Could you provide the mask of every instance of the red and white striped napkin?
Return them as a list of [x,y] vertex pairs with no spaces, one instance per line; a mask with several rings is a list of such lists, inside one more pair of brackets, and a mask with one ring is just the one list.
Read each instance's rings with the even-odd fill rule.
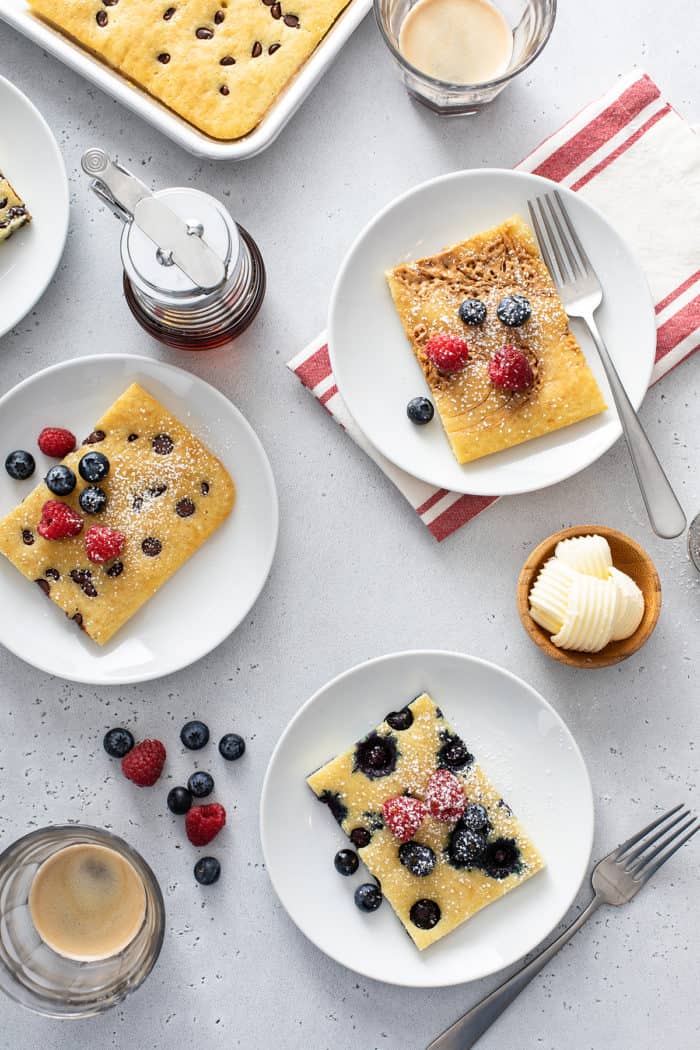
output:
[[[648,75],[637,70],[621,78],[607,94],[593,102],[528,155],[516,168],[542,175],[580,193],[605,214],[627,242],[645,270],[656,306],[657,346],[653,383],[700,348],[700,254],[696,236],[700,225],[700,138],[662,97],[659,88]],[[324,331],[287,364],[300,380],[396,485],[438,541],[442,541],[498,499],[455,493],[426,484],[394,466],[373,447],[351,417],[334,381]]]

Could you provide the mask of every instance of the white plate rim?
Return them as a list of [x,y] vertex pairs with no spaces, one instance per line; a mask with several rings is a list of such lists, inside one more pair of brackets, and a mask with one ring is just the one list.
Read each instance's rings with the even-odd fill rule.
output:
[[60,237],[55,240],[55,257],[51,260],[41,283],[36,287],[34,298],[26,307],[22,307],[22,312],[8,323],[0,323],[0,339],[22,320],[36,305],[46,291],[54,276],[64,251],[69,227],[70,209],[69,187],[64,159],[55,137],[48,124],[34,103],[18,88],[6,78],[0,75],[0,95],[4,89],[20,104],[28,108],[36,122],[42,129],[57,161],[57,168],[60,174],[63,202],[62,211],[63,221]]
[[[271,754],[263,781],[260,798],[258,828],[265,867],[274,892],[289,918],[305,937],[320,951],[345,968],[377,982],[402,987],[430,988],[449,987],[482,979],[501,971],[525,955],[550,935],[572,906],[589,871],[595,830],[595,806],[592,786],[586,763],[578,743],[559,713],[537,690],[511,671],[487,659],[452,650],[428,649],[399,650],[362,661],[336,675],[315,691],[299,708],[286,725]],[[337,684],[370,666],[402,659],[407,657],[424,659],[441,658],[454,659],[487,667],[523,687],[552,715],[568,737],[572,754],[581,770],[586,791],[585,801],[590,819],[585,851],[586,864],[570,898],[544,938],[538,940],[525,952],[471,977],[464,979],[430,981],[426,979],[411,982],[387,977],[380,977],[327,951],[307,929],[301,927],[289,910],[272,872],[267,847],[266,811],[269,804],[271,772],[293,728],[312,706],[322,701],[324,694],[334,689]]]
[[[655,334],[654,303],[646,276],[631,251],[604,214],[586,199],[575,193],[567,187],[531,172],[514,169],[486,167],[459,170],[443,174],[417,184],[391,200],[364,225],[349,247],[340,265],[330,296],[327,321],[327,339],[332,371],[339,391],[345,402],[348,411],[368,442],[396,467],[434,487],[467,494],[489,496],[517,495],[548,488],[579,473],[603,456],[622,435],[622,427],[616,415],[612,420],[610,441],[588,462],[569,470],[565,469],[545,483],[508,486],[507,491],[495,481],[495,491],[490,485],[474,484],[468,480],[456,485],[453,478],[448,483],[419,469],[397,461],[394,454],[360,427],[343,392],[342,365],[338,367],[338,358],[335,352],[333,336],[335,314],[346,274],[361,243],[387,215],[430,187],[450,181],[492,175],[539,181],[544,191],[556,188],[566,200],[570,197],[579,201],[595,215],[615,240],[623,244],[639,275],[646,291],[646,301],[652,330]],[[655,338],[651,343],[646,379],[641,398],[635,399],[634,408],[638,411],[648,390],[655,362],[654,352]]]
[[53,666],[43,664],[40,656],[30,661],[26,656],[0,637],[0,644],[19,659],[50,675],[81,684],[121,686],[159,679],[182,670],[208,655],[234,632],[256,603],[267,581],[274,561],[279,535],[279,499],[272,469],[263,445],[252,426],[238,408],[226,396],[205,380],[175,365],[142,355],[118,353],[88,355],[56,363],[45,368],[21,381],[0,397],[0,413],[15,393],[22,391],[48,375],[87,363],[103,363],[107,361],[141,364],[166,373],[185,373],[195,385],[206,387],[225,408],[227,412],[233,411],[243,429],[247,432],[258,452],[274,508],[273,532],[266,569],[253,600],[235,625],[225,627],[212,638],[211,643],[196,656],[189,656],[167,668],[135,673],[127,676],[106,679],[102,676],[63,674]]

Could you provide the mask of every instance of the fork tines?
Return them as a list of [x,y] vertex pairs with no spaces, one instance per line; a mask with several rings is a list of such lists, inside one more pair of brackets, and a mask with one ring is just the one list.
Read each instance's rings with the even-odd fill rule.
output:
[[668,811],[618,847],[611,855],[612,859],[622,866],[626,872],[639,882],[646,882],[679,849],[700,830],[700,823],[687,807],[680,803]]
[[559,191],[555,190],[550,194],[546,194],[528,202],[530,216],[546,265],[554,277],[556,284],[560,286],[574,281],[594,270],[571,221]]

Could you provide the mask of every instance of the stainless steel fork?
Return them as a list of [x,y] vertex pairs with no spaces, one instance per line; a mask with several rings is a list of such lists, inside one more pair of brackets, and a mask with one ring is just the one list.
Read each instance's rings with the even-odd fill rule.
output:
[[628,903],[645,884],[700,828],[700,823],[684,805],[680,804],[649,824],[597,863],[592,874],[593,899],[573,923],[549,946],[429,1044],[426,1050],[469,1050],[534,977],[570,939],[602,904],[618,906]]
[[595,321],[594,314],[601,303],[603,294],[600,282],[571,221],[559,192],[555,191],[528,202],[530,215],[544,259],[554,281],[568,315],[582,319],[587,326],[600,356],[613,396],[624,435],[651,524],[656,534],[664,538],[672,538],[681,534],[686,528],[685,515],[629,399]]

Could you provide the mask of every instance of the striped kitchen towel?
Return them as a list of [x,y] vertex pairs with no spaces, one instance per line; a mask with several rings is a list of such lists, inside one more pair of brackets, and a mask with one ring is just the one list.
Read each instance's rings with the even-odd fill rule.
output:
[[[657,346],[653,383],[700,348],[700,254],[697,237],[700,226],[700,136],[676,113],[649,76],[637,70],[621,78],[606,95],[592,103],[539,146],[516,167],[551,179],[579,193],[603,212],[627,242],[645,270],[656,306]],[[442,541],[499,498],[458,494],[431,486],[398,469],[375,449],[353,421],[336,386],[323,332],[287,364],[290,369],[396,485],[438,541]]]

